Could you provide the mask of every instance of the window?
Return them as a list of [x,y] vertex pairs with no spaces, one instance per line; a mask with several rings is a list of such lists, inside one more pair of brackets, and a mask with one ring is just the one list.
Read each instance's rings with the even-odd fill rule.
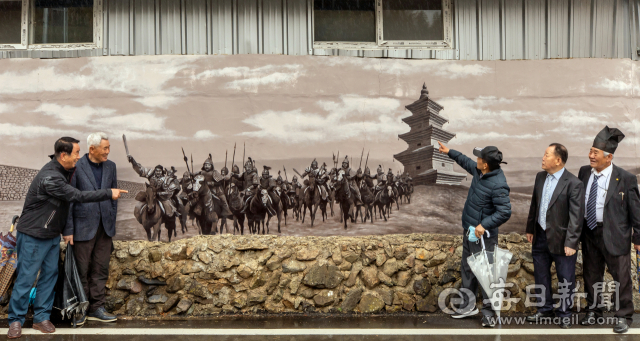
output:
[[420,170],[421,166],[417,166],[416,169],[416,170]]
[[414,49],[446,49],[453,48],[452,41],[453,26],[451,6],[452,0],[314,0],[313,26],[314,30],[314,48],[369,49],[409,48]]
[[417,147],[419,147],[423,144],[421,143],[419,143],[418,142]]
[[102,22],[102,12],[103,0],[0,0],[0,49],[20,49],[101,48]]

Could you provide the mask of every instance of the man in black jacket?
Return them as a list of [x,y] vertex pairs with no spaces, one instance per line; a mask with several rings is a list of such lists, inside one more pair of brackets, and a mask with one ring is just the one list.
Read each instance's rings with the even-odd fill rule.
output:
[[51,333],[56,330],[49,320],[54,298],[53,290],[57,279],[60,244],[60,235],[66,223],[70,202],[96,202],[110,199],[117,200],[124,191],[117,189],[103,189],[95,191],[80,191],[69,184],[80,151],[78,140],[68,137],[61,137],[54,145],[55,154],[50,156],[52,160],[43,167],[33,180],[29,188],[17,227],[17,242],[16,249],[18,256],[15,281],[9,305],[9,324],[8,339],[19,338],[28,308],[30,292],[34,282],[38,279],[36,287],[37,294],[34,301],[33,328],[44,333]]
[[[530,322],[538,322],[542,318],[554,317],[551,278],[551,263],[555,263],[559,286],[569,289],[569,295],[561,302],[555,314],[561,319],[560,324],[561,328],[571,328],[570,318],[573,300],[571,295],[575,286],[575,267],[577,256],[576,252],[581,234],[584,212],[584,185],[577,177],[564,168],[568,158],[568,150],[562,145],[554,142],[546,150],[542,160],[542,171],[537,174],[534,187],[526,229],[527,240],[532,244],[532,253],[534,268],[534,274],[536,285],[544,287],[544,294],[539,301],[537,312],[526,319]],[[541,290],[537,289],[537,294],[541,295]]]
[[[482,250],[481,243],[469,241],[469,229],[474,228],[476,238],[483,238],[487,250],[493,250],[498,241],[499,226],[507,222],[511,215],[511,206],[509,197],[510,189],[500,165],[506,162],[502,162],[502,154],[497,147],[491,146],[483,148],[475,148],[473,153],[477,158],[476,162],[455,150],[450,149],[439,142],[440,146],[439,151],[445,153],[473,177],[462,215],[463,239],[463,248],[461,266],[462,288],[469,290],[473,296],[463,295],[463,303],[456,314],[452,315],[453,318],[464,318],[480,313],[475,306],[478,281],[466,260],[469,256]],[[482,290],[483,300],[482,316],[482,327],[495,327],[495,314],[489,302],[487,294]],[[485,231],[487,235],[484,239]]]
[[631,263],[630,254],[632,241],[636,250],[640,250],[640,198],[636,176],[611,163],[619,142],[625,137],[619,129],[606,127],[596,136],[589,154],[590,164],[581,168],[578,176],[585,186],[585,194],[586,212],[584,216],[584,225],[582,237],[583,265],[587,306],[587,315],[579,322],[583,325],[596,324],[597,318],[602,317],[602,286],[610,290],[609,283],[603,283],[605,264],[617,285],[613,299],[613,309],[618,320],[613,330],[617,333],[626,333],[633,320],[634,307],[632,294],[633,288],[630,272]]

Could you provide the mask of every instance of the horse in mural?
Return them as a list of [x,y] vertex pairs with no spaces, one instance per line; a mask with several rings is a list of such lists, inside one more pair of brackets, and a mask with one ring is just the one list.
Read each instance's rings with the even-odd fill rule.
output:
[[[374,196],[371,190],[363,180],[360,187],[360,192],[363,205],[357,206],[356,217],[356,221],[359,214],[361,218],[361,222],[365,222],[366,220],[370,218],[372,224],[374,216],[373,211]],[[362,213],[362,208],[364,207],[365,214]]]
[[379,211],[380,215],[380,218],[384,218],[385,221],[387,221],[386,210],[390,205],[391,201],[390,193],[392,192],[391,186],[385,186],[376,193],[374,197],[374,214],[376,214],[375,210]]
[[231,183],[227,192],[227,199],[229,204],[229,208],[233,214],[233,218],[234,236],[238,232],[242,235],[244,234],[244,230],[245,214],[241,213],[243,206],[243,195],[235,184]]
[[[160,231],[163,218],[163,213],[159,201],[153,188],[147,183],[145,183],[145,191],[140,191],[136,196],[136,200],[145,203],[142,205],[136,205],[134,209],[134,215],[136,219],[144,228],[147,234],[148,241],[160,240]],[[169,239],[171,236],[171,232],[169,232]]]
[[304,223],[307,209],[309,210],[312,228],[314,223],[316,213],[322,199],[318,189],[315,183],[315,178],[311,177],[303,182],[307,185],[303,192],[302,220],[302,223]]
[[343,170],[339,170],[336,175],[334,184],[335,190],[335,197],[336,201],[339,205],[341,213],[341,222],[344,221],[344,229],[347,229],[347,220],[350,219],[352,223],[355,223],[354,214],[355,209],[354,200],[354,194],[353,194],[348,181]]

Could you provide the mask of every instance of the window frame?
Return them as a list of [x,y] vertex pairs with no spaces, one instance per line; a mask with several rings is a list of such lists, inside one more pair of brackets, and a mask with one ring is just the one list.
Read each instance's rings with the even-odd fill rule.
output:
[[319,42],[315,41],[315,11],[312,6],[312,21],[311,25],[313,44],[313,49],[334,49],[357,50],[377,50],[400,49],[444,50],[453,49],[453,0],[442,0],[443,40],[437,40],[418,41],[414,40],[384,40],[383,30],[384,26],[383,21],[383,9],[382,2],[387,0],[375,0],[375,18],[376,42],[351,42],[339,41],[333,42],[321,41]]
[[32,27],[34,20],[35,11],[33,10],[34,0],[22,0],[21,29],[21,44],[4,44],[0,43],[0,50],[75,50],[98,49],[102,48],[103,24],[103,0],[94,0],[93,9],[93,42],[87,43],[66,43],[44,44],[34,44],[30,43],[32,37],[33,31]]

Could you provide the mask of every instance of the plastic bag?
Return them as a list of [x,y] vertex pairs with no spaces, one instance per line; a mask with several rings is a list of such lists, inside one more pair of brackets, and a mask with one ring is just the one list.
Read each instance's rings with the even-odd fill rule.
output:
[[59,269],[58,280],[56,286],[54,304],[54,308],[60,310],[63,319],[67,318],[71,319],[76,315],[80,316],[85,314],[89,304],[80,279],[78,273],[74,253],[73,245],[67,245],[64,262],[60,264]]

